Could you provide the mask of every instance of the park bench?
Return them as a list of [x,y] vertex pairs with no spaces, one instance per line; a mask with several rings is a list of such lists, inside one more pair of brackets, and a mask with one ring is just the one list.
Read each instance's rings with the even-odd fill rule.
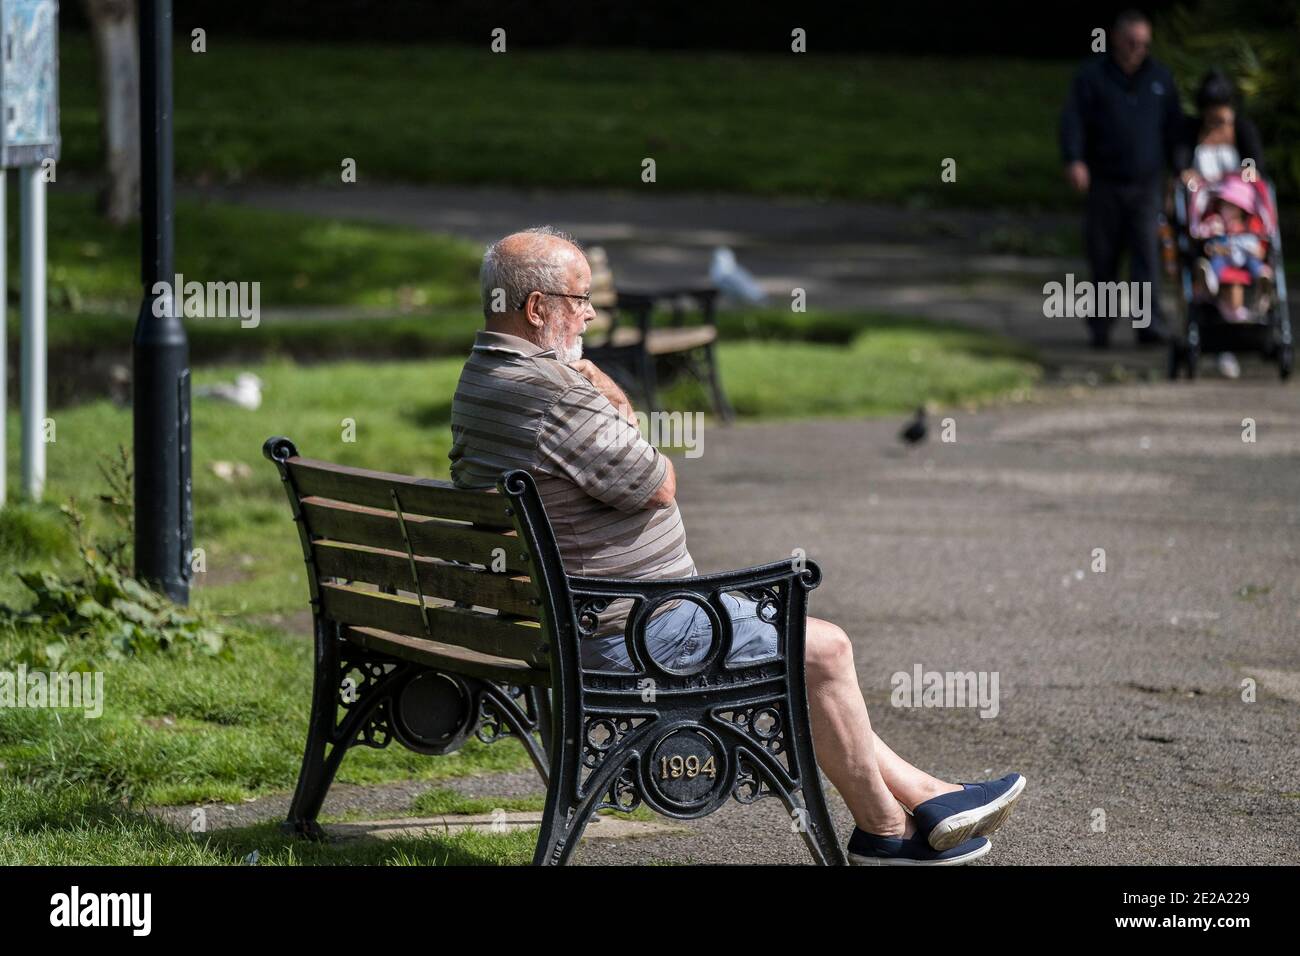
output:
[[[716,317],[717,289],[710,286],[680,286],[635,291],[617,288],[603,248],[593,246],[587,253],[592,272],[592,303],[597,315],[587,326],[583,353],[636,395],[648,410],[658,410],[658,387],[680,373],[690,374],[708,390],[715,414],[725,423],[734,420],[734,412],[724,392],[717,365],[715,348],[718,336]],[[670,325],[655,325],[655,314],[664,306],[670,311]],[[697,314],[700,320],[690,325],[687,318]]]
[[[845,862],[829,818],[814,758],[804,679],[806,595],[821,579],[815,563],[788,560],[750,569],[682,579],[636,581],[567,575],[533,478],[522,470],[505,473],[495,489],[471,492],[445,482],[348,467],[302,457],[288,438],[266,440],[263,454],[278,466],[303,548],[314,621],[314,686],[305,755],[284,830],[312,839],[325,837],[317,820],[325,795],[348,748],[360,745],[383,749],[394,740],[419,754],[442,755],[455,751],[473,734],[486,743],[515,738],[524,746],[547,788],[534,864],[567,863],[591,814],[607,808],[628,813],[642,805],[668,817],[691,820],[712,813],[731,797],[747,804],[772,795],[782,800],[817,863]],[[647,654],[643,624],[658,604],[677,598],[701,603],[713,624],[714,645],[702,663],[683,673],[666,669]],[[777,659],[731,668],[723,663],[732,639],[722,593],[743,592],[759,602],[759,613],[780,632]],[[633,600],[628,626],[633,672],[582,669],[577,641],[594,633],[600,612],[621,597]]]

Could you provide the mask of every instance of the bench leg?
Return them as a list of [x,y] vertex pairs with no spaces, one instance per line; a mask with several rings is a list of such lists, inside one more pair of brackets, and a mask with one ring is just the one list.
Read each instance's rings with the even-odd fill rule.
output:
[[534,866],[566,865],[576,848],[592,809],[592,800],[585,801],[585,806],[579,806],[576,782],[578,778],[578,741],[561,736],[551,742],[551,765],[544,814],[533,861]]
[[698,383],[708,391],[714,413],[724,425],[734,422],[735,414],[722,386],[720,373],[717,366],[715,343],[710,343],[675,358],[676,362]]
[[[787,809],[793,816],[802,810],[802,824],[800,832],[815,862],[821,865],[845,865],[846,861],[841,847],[838,841],[825,799],[816,765],[814,760],[810,765],[811,769],[801,791],[804,806],[801,808],[790,800],[785,801]],[[809,744],[806,748],[811,759],[812,748]],[[809,733],[806,728],[798,733]]]
[[647,413],[659,410],[657,394],[657,382],[656,359],[643,347],[638,355],[638,365],[645,404],[644,408]]
[[[722,734],[737,765],[736,780],[732,795],[739,803],[750,805],[765,797],[775,796],[783,803],[789,816],[792,832],[797,832],[804,841],[815,863],[821,865],[844,865],[845,861],[826,802],[814,757],[809,728],[806,721],[801,721],[788,699],[759,702],[758,707],[788,715],[789,724],[776,735],[758,738],[742,722],[740,728],[715,726]],[[779,767],[774,757],[764,749],[778,743],[789,760],[789,771]]]
[[540,866],[561,866],[569,864],[593,809],[589,802],[583,808],[573,808],[570,800],[566,800],[569,809],[548,812],[544,818],[533,863]]
[[334,737],[338,688],[334,679],[339,667],[339,643],[332,633],[325,633],[326,623],[318,620],[316,624],[316,655],[312,704],[306,745],[297,785],[288,816],[281,828],[284,832],[317,840],[324,839],[324,834],[316,820],[343,753],[337,744],[327,758],[326,749]]
[[705,348],[706,355],[705,360],[708,383],[710,389],[715,412],[724,423],[731,423],[735,417],[734,410],[725,395],[717,365],[716,353],[714,343],[709,343]]
[[[373,655],[349,646],[346,654],[335,624],[319,618],[316,623],[314,686],[307,741],[298,782],[282,832],[320,840],[325,836],[316,818],[345,754],[356,744],[383,750],[395,737],[393,706],[396,694],[422,670],[418,666]],[[475,724],[466,720],[459,733],[444,749],[455,749]],[[360,676],[345,685],[344,675],[350,671]]]
[[[544,688],[522,687],[456,675],[370,653],[340,641],[333,623],[318,620],[313,698],[307,740],[297,785],[287,818],[281,828],[284,832],[317,840],[325,838],[317,819],[330,786],[347,751],[357,744],[383,749],[394,739],[415,752],[433,756],[455,752],[472,733],[486,744],[513,737],[520,741],[546,784],[549,770],[550,700]],[[448,712],[441,723],[412,725],[403,713],[402,701],[413,688],[425,687],[415,706],[428,705],[429,684],[419,684],[431,677],[439,679],[437,686],[460,699],[460,710]],[[345,682],[348,671],[358,677]],[[541,743],[532,735],[541,730]]]
[[[636,770],[627,753],[610,755],[606,765],[584,780],[582,796],[573,784],[551,788],[534,861],[534,865],[566,865],[570,860],[593,813],[605,808],[629,811],[643,802],[635,779]],[[635,794],[630,804],[620,804],[619,799],[611,795],[611,789]],[[554,806],[551,801],[551,792],[555,795]]]

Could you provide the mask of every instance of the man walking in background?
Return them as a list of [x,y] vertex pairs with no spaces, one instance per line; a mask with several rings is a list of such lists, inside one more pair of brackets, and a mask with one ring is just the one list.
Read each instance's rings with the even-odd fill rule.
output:
[[[1136,330],[1138,344],[1156,344],[1168,337],[1159,299],[1158,217],[1165,171],[1174,169],[1173,153],[1184,119],[1173,77],[1169,70],[1149,56],[1152,34],[1150,20],[1137,10],[1120,13],[1108,37],[1109,52],[1086,63],[1075,77],[1061,118],[1060,140],[1066,178],[1074,189],[1085,194],[1085,247],[1094,283],[1119,281],[1119,257],[1128,250],[1130,281],[1150,283],[1150,326]],[[1107,348],[1114,314],[1087,318],[1091,346]]]

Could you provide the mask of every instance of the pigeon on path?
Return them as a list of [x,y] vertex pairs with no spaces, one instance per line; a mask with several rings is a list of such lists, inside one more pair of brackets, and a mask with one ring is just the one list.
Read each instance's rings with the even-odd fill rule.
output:
[[926,413],[924,407],[919,407],[911,421],[899,432],[899,440],[908,445],[916,445],[924,441],[927,435]]

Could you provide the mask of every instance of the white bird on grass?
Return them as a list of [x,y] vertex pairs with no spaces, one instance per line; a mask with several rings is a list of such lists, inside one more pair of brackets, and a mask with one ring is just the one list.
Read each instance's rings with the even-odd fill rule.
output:
[[246,410],[255,410],[260,407],[262,400],[262,381],[256,374],[245,372],[237,375],[233,384],[223,383],[201,387],[195,390],[195,396],[208,397],[232,403]]

